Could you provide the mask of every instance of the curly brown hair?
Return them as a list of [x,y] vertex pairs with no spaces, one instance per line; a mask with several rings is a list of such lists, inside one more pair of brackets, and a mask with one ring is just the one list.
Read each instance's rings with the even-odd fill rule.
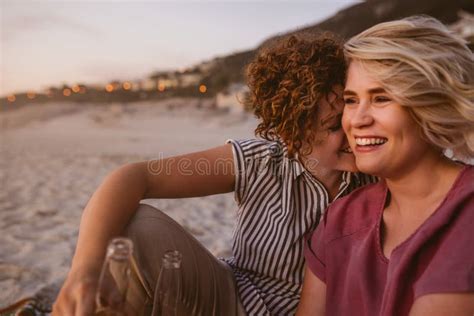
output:
[[334,35],[329,33],[312,34],[308,33],[302,33],[281,38],[270,45],[261,49],[255,58],[247,67],[247,82],[250,91],[244,103],[261,120],[255,131],[256,135],[268,140],[275,140],[281,137],[288,147],[288,153],[291,158],[296,153],[305,157],[311,153],[316,131],[318,102],[332,92],[337,85],[344,85],[346,70],[342,41]]

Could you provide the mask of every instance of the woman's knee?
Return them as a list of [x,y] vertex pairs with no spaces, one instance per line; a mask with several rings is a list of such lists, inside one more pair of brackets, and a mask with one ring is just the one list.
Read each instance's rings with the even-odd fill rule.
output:
[[168,216],[166,215],[160,210],[150,205],[140,203],[134,215],[129,222],[125,229],[125,236],[133,236],[145,234],[148,235],[155,230],[156,233],[157,226],[162,225]]
[[169,222],[166,215],[160,210],[152,206],[145,204],[139,204],[138,208],[126,227],[123,235],[131,239],[133,243],[133,256],[135,261],[137,272],[143,282],[147,292],[153,291],[155,281],[159,272],[159,265],[164,249],[166,241],[163,235],[169,230]]

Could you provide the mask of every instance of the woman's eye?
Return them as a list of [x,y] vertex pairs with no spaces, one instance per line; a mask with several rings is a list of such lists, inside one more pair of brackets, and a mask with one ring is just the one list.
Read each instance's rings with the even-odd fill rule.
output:
[[384,96],[378,96],[374,98],[374,101],[378,103],[390,102],[392,100],[388,97]]
[[354,104],[355,102],[355,100],[351,98],[345,98],[344,101],[345,104]]

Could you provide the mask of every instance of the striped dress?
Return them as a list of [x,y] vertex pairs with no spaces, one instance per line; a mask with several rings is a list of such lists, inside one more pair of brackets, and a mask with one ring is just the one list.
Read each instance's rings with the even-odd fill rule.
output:
[[[232,258],[223,259],[233,270],[242,304],[249,315],[294,315],[299,301],[304,269],[304,237],[315,229],[324,211],[329,203],[329,196],[324,186],[307,171],[297,159],[289,159],[286,146],[281,142],[256,139],[238,141],[230,139],[226,142],[232,144],[236,172],[235,199],[238,205],[237,223],[233,235]],[[345,172],[337,197],[345,195],[357,187],[373,181],[371,177]]]

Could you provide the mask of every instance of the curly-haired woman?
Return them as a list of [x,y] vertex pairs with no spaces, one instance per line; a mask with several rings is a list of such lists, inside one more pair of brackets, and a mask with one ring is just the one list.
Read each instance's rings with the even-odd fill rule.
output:
[[[168,249],[176,249],[183,253],[182,273],[186,315],[289,315],[294,313],[299,300],[304,268],[303,244],[305,235],[317,226],[320,216],[331,201],[366,183],[370,179],[356,173],[354,160],[341,127],[343,81],[345,77],[345,62],[341,43],[328,34],[315,36],[306,34],[282,39],[260,52],[247,70],[250,93],[247,102],[261,121],[255,132],[262,139],[228,140],[225,145],[204,151],[165,159],[158,162],[149,161],[127,164],[108,175],[89,201],[82,218],[78,242],[71,269],[54,306],[54,315],[82,315],[90,313],[94,307],[94,297],[99,271],[107,243],[114,236],[125,234],[134,241],[136,267],[129,298],[131,305],[143,313],[157,315],[158,311],[154,290],[162,254]],[[233,191],[238,207],[238,218],[234,234],[232,258],[217,259],[178,224],[159,210],[138,202],[143,198],[178,198],[202,196]],[[210,173],[204,174],[195,167],[203,158],[214,167],[230,161],[230,168],[211,168]],[[179,170],[180,161],[186,161],[195,172],[183,174]],[[149,167],[157,163],[171,167],[161,172]]]

